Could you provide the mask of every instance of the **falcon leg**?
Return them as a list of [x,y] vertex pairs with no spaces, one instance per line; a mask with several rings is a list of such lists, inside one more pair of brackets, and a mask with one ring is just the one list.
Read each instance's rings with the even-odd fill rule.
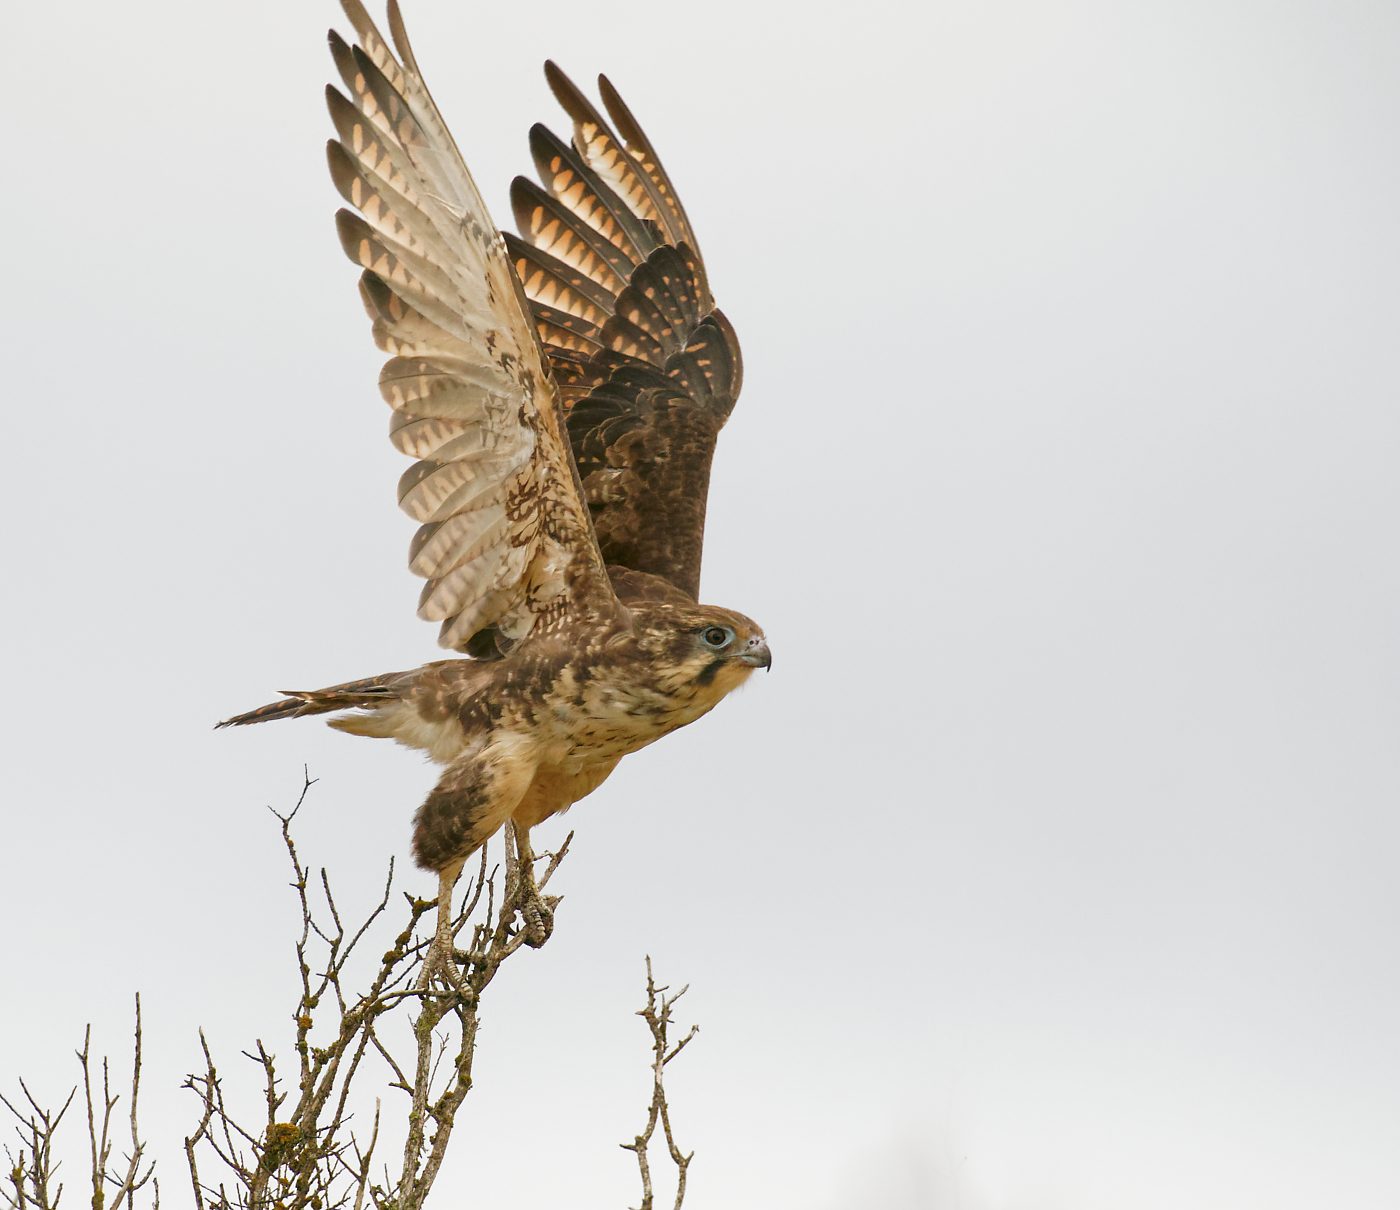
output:
[[528,828],[512,821],[517,867],[519,909],[526,926],[525,943],[533,948],[541,947],[551,936],[554,922],[552,906],[540,893],[534,877],[534,855],[530,845]]
[[435,935],[424,961],[418,984],[419,988],[427,988],[435,975],[440,976],[443,982],[460,990],[462,985],[461,975],[455,963],[452,900],[453,890],[463,867],[463,862],[456,862],[440,871]]

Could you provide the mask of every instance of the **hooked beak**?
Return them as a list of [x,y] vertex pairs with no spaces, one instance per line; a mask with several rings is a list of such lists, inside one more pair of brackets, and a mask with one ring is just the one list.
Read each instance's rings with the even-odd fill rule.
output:
[[771,668],[771,653],[766,639],[756,636],[746,642],[744,650],[738,658],[741,663],[753,667],[760,667],[766,670]]

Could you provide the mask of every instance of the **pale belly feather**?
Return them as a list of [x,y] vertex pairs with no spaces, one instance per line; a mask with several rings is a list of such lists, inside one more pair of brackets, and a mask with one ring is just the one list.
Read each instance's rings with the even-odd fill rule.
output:
[[511,816],[516,822],[527,827],[532,827],[590,794],[609,776],[621,758],[619,756],[576,770],[557,767],[540,766],[529,788]]

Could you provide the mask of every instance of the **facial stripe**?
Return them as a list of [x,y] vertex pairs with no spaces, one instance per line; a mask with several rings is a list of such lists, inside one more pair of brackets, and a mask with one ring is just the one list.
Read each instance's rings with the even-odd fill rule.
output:
[[696,683],[701,686],[707,686],[711,684],[726,661],[723,657],[712,660],[699,674],[696,679]]

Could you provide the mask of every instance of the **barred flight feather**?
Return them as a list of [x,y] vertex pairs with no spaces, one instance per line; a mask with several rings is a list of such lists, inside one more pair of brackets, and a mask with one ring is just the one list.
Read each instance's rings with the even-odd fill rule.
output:
[[572,147],[538,123],[530,129],[529,145],[541,185],[516,178],[511,198],[521,237],[508,243],[568,418],[568,433],[602,554],[617,578],[621,568],[663,576],[693,599],[698,592],[706,493],[716,437],[737,398],[741,376],[737,338],[715,305],[685,210],[646,136],[611,84],[599,78],[604,107],[622,131],[621,137],[561,69],[547,62],[546,81],[573,123]]
[[513,213],[521,235],[536,247],[583,273],[613,297],[624,287],[636,263],[631,258],[597,232],[561,202],[534,182],[519,176],[512,181],[511,196]]
[[647,137],[606,75],[600,75],[598,79],[599,91],[606,110],[623,136],[625,146],[641,172],[651,181],[669,216],[666,225],[672,245],[686,244],[697,252],[699,246],[679,197]]
[[[346,255],[363,269],[360,287],[376,343],[390,355],[380,375],[380,391],[395,413],[390,436],[397,448],[419,458],[399,481],[399,505],[423,525],[410,550],[410,569],[426,578],[419,613],[442,624],[440,642],[463,650],[477,632],[494,627],[518,637],[575,613],[606,614],[619,607],[609,585],[560,418],[553,378],[506,249],[416,67],[396,6],[390,5],[391,48],[357,0],[342,0],[358,44],[330,35],[331,54],[347,92],[327,89],[327,104],[337,136],[326,150],[333,184],[356,212],[338,212],[337,229]],[[562,281],[552,293],[564,331],[577,324],[586,348],[597,349],[598,323],[608,321],[597,292]]]

